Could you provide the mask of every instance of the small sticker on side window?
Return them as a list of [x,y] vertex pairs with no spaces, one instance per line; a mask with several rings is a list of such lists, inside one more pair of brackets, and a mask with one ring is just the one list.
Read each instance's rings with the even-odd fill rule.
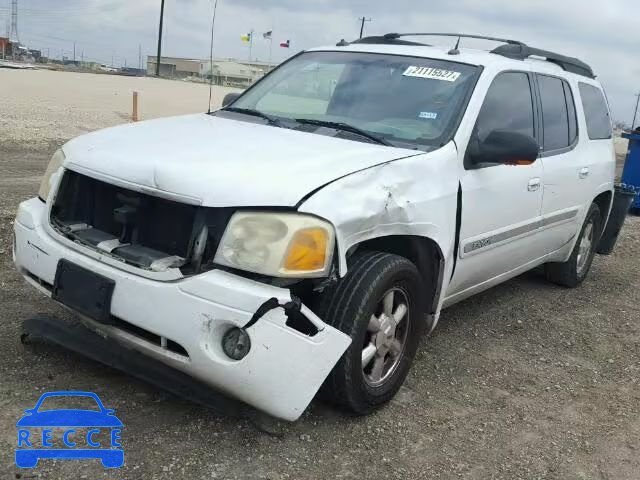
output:
[[438,114],[435,112],[420,112],[419,114],[419,118],[424,119],[433,119],[433,120],[437,119]]
[[404,76],[415,77],[419,78],[439,80],[443,81],[454,82],[460,77],[461,73],[437,68],[427,67],[409,66],[402,75]]

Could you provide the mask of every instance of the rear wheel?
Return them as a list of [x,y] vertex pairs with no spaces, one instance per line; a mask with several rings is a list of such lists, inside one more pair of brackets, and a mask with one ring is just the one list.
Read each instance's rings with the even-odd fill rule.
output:
[[545,272],[548,280],[561,285],[572,288],[581,284],[586,277],[590,269],[602,230],[601,225],[602,221],[600,211],[596,204],[592,204],[588,212],[578,238],[571,255],[567,261],[563,263],[552,263],[545,265]]
[[401,386],[407,375],[426,324],[420,299],[421,288],[423,283],[415,265],[403,257],[379,252],[366,251],[357,254],[351,259],[348,273],[325,297],[320,317],[352,338],[352,343],[322,386],[322,396],[335,404],[358,414],[365,414],[389,401]]

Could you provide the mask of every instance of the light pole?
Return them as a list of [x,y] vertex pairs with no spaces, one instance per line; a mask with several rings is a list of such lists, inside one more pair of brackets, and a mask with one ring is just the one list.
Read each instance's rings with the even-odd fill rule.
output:
[[636,107],[635,105],[633,120],[631,126],[631,130],[633,130],[635,125],[636,117],[638,109],[638,105],[640,104],[640,93],[638,93],[635,95],[637,98]]
[[160,17],[159,28],[158,47],[157,51],[156,76],[159,77],[160,75],[161,54],[162,40],[163,19],[164,13],[164,8],[165,0],[161,0],[161,6]]
[[370,22],[373,20],[370,18],[368,19],[364,16],[358,19],[361,21],[361,25],[360,34],[359,38],[362,38],[363,36],[365,22]]

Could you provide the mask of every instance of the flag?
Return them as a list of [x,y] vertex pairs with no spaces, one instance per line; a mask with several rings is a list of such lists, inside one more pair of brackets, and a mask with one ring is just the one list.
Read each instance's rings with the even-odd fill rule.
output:
[[249,43],[251,42],[251,38],[252,34],[250,33],[245,34],[247,35],[243,35],[242,34],[241,39],[244,43]]
[[263,38],[266,39],[271,39],[272,37],[272,31],[268,31],[268,32],[263,33]]
[[285,48],[290,48],[290,40],[287,40],[280,43],[280,47]]

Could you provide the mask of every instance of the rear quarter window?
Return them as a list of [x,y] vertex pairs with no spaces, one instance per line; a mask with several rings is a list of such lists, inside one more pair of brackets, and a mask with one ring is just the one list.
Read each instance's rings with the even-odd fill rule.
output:
[[591,140],[606,139],[612,138],[612,126],[609,112],[605,98],[602,91],[598,88],[584,83],[579,83],[579,89],[587,126],[587,131],[588,135]]

